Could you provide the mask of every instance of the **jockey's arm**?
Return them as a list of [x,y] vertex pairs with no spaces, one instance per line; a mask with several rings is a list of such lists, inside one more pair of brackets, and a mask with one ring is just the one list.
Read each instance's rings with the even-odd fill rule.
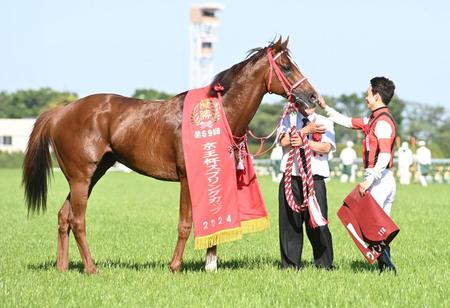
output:
[[319,101],[319,105],[324,109],[329,119],[335,123],[345,127],[348,128],[357,129],[361,130],[366,123],[367,125],[368,119],[362,118],[352,118],[344,115],[339,112],[333,108],[327,105],[323,97],[320,97]]
[[340,113],[331,107],[330,106],[326,106],[325,109],[325,111],[329,119],[333,121],[335,123],[348,128],[352,128],[352,118],[346,116]]
[[380,152],[378,156],[377,162],[373,168],[372,170],[368,171],[368,175],[367,179],[373,181],[378,179],[381,178],[382,172],[385,170],[391,159],[391,153],[386,153]]

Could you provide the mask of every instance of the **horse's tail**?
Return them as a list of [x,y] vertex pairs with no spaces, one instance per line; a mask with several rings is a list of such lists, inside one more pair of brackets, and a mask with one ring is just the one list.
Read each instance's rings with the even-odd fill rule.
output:
[[39,116],[35,123],[31,134],[28,143],[23,163],[23,169],[22,182],[25,192],[25,198],[28,209],[28,215],[30,212],[35,212],[39,213],[41,209],[45,211],[46,207],[48,183],[52,165],[49,147],[51,139],[50,132],[50,122],[51,116],[60,108],[54,108],[45,112]]

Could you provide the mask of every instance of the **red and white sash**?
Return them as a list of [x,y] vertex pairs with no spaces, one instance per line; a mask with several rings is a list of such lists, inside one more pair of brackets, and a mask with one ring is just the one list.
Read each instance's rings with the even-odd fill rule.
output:
[[[269,225],[266,209],[261,195],[251,159],[248,155],[244,155],[243,160],[246,170],[237,170],[234,152],[232,150],[233,138],[219,98],[207,96],[210,86],[189,91],[186,96],[183,109],[182,140],[192,206],[194,228],[195,248],[204,249],[222,243],[240,239],[244,233],[254,232],[266,229]],[[247,152],[247,144],[244,148]]]

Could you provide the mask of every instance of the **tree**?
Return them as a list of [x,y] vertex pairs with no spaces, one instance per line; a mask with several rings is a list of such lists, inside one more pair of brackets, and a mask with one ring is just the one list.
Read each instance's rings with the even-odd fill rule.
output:
[[416,103],[409,103],[405,112],[405,124],[404,131],[406,135],[411,136],[415,136],[416,138],[430,140],[430,141],[439,134],[439,130],[445,123],[448,118],[445,108],[441,106],[432,106]]
[[[330,102],[330,106],[334,106],[336,110],[349,117],[355,117],[359,118],[368,116],[370,112],[366,107],[365,98],[365,93],[358,94],[355,93],[348,95],[344,94],[336,98],[326,101]],[[347,141],[353,141],[355,144],[360,143],[363,137],[362,131],[354,131],[350,129],[343,127],[339,125],[335,125],[336,141],[338,143],[344,143]]]
[[434,140],[437,145],[438,143],[440,150],[441,148],[442,156],[446,158],[450,157],[450,116],[447,116],[447,117],[442,124],[437,130],[437,134]]
[[428,144],[436,149],[433,154],[433,156],[440,157],[438,156],[450,157],[450,116],[446,109],[442,106],[433,106],[416,103],[407,103],[405,110],[404,136],[408,138],[413,136],[420,140],[420,139],[425,140]]
[[149,100],[166,100],[174,96],[174,95],[166,93],[167,92],[161,92],[154,89],[136,89],[133,95],[131,96],[134,98]]
[[406,103],[405,101],[399,98],[395,95],[389,104],[389,108],[396,122],[397,127],[401,132],[404,118],[404,114]]
[[[259,108],[257,112],[251,122],[249,126],[252,131],[256,136],[261,137],[266,136],[271,133],[278,123],[285,103],[281,101],[277,103],[262,103]],[[258,143],[259,141],[250,138],[250,143]],[[270,143],[274,141],[275,135],[273,135],[269,140]]]
[[49,88],[42,88],[37,90],[19,90],[13,93],[1,92],[0,95],[0,117],[7,118],[16,118],[37,117],[42,111],[55,106],[65,104],[76,99],[78,95],[72,92],[61,92],[55,91]]

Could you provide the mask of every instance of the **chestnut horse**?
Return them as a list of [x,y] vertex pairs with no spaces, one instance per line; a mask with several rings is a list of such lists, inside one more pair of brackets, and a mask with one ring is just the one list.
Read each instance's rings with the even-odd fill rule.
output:
[[[141,174],[165,181],[179,181],[181,186],[178,231],[178,238],[170,266],[171,271],[180,271],[182,267],[182,258],[186,242],[191,232],[192,220],[191,203],[182,145],[181,134],[183,104],[187,91],[165,101],[150,101],[131,98],[110,94],[97,94],[85,97],[64,106],[54,108],[45,112],[38,117],[30,137],[23,165],[23,183],[28,212],[46,211],[47,191],[47,183],[51,169],[51,157],[48,149],[51,144],[59,165],[70,186],[70,191],[58,214],[57,270],[68,270],[68,250],[69,232],[73,231],[86,273],[96,273],[96,267],[92,259],[86,238],[85,217],[88,199],[93,188],[97,182],[114,163],[118,161]],[[223,108],[234,136],[243,136],[266,92],[272,92],[309,107],[315,106],[319,95],[291,60],[287,47],[288,39],[282,42],[281,38],[276,42],[270,43],[267,47],[252,49],[247,59],[216,75],[209,94],[213,96],[218,96],[213,85],[219,83],[223,86],[222,97]],[[209,251],[215,253],[215,247],[210,247]]]

